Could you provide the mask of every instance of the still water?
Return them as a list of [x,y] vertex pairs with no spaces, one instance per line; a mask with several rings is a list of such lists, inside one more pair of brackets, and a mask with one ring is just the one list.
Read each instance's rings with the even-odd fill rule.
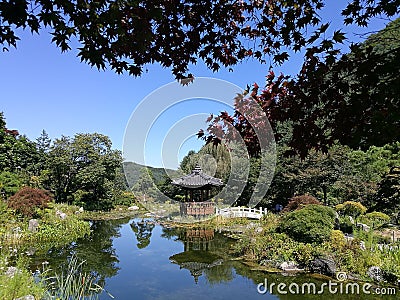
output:
[[257,291],[258,283],[263,282],[289,285],[294,282],[300,285],[305,282],[312,282],[319,286],[325,282],[309,276],[285,276],[254,271],[249,267],[238,261],[232,260],[228,252],[234,241],[220,233],[212,230],[202,228],[188,229],[163,227],[148,219],[121,220],[93,222],[92,227],[93,233],[88,237],[61,249],[53,249],[44,256],[37,256],[34,261],[38,268],[44,260],[49,261],[50,268],[60,273],[66,267],[68,258],[75,254],[79,259],[86,261],[84,269],[94,275],[105,290],[100,296],[101,300],[111,299],[110,294],[116,299],[171,299],[175,300],[184,299],[219,299],[223,300],[248,299],[322,299],[327,296],[331,299],[394,299],[398,297],[386,297],[360,294],[350,295],[339,294],[333,295],[327,291],[322,295],[315,295],[305,294],[301,295],[269,293],[261,294]]

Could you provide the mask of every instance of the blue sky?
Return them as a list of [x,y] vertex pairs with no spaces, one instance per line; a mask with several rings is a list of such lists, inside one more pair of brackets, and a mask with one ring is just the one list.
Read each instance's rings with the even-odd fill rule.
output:
[[[157,88],[174,81],[170,71],[155,65],[148,67],[148,71],[139,78],[134,78],[127,75],[116,75],[111,70],[99,71],[79,61],[74,50],[63,54],[53,43],[47,29],[42,29],[40,35],[33,35],[29,32],[21,32],[17,48],[0,54],[0,111],[4,112],[8,128],[18,130],[33,140],[38,137],[44,128],[53,139],[63,135],[72,136],[77,133],[85,132],[97,132],[110,136],[115,149],[122,149],[125,128],[133,111],[140,101]],[[252,61],[245,61],[234,68],[234,73],[223,70],[217,73],[213,73],[200,64],[189,70],[197,77],[212,77],[222,79],[244,88],[248,84],[256,82],[261,86],[267,73],[268,66]],[[171,122],[184,118],[185,114],[208,113],[215,113],[227,107],[200,100],[187,102],[184,107],[172,109],[166,112],[163,118]],[[329,6],[322,15],[323,19],[332,21],[332,29],[337,28],[337,7],[342,7],[346,1],[330,1]],[[295,75],[302,59],[298,56],[276,70]],[[178,161],[190,148],[198,149],[202,143],[192,138],[184,142],[178,154]],[[153,130],[154,141],[161,139],[165,133],[166,123],[160,117],[160,136],[156,136],[158,132],[157,126]],[[149,156],[145,163],[154,166],[161,166],[161,160],[158,156],[159,151]],[[377,20],[363,32],[381,29],[387,21]],[[153,100],[155,109],[164,99]],[[157,144],[150,144],[149,149],[158,149]],[[355,28],[345,29],[346,31],[355,32]]]

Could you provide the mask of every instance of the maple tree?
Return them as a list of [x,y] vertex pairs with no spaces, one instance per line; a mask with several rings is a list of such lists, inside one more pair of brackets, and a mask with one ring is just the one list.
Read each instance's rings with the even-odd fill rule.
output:
[[[320,57],[321,48],[313,47],[307,49],[302,69],[296,77],[277,75],[271,70],[267,76],[265,88],[261,90],[257,84],[247,88],[247,92],[235,98],[235,111],[232,116],[224,112],[217,116],[209,119],[208,136],[202,130],[197,134],[208,142],[218,143],[222,136],[229,138],[233,133],[232,127],[242,136],[247,145],[251,155],[258,156],[260,152],[259,137],[254,129],[261,125],[265,120],[261,119],[251,124],[242,112],[251,111],[255,101],[260,105],[274,128],[278,128],[280,123],[289,122],[291,134],[288,144],[291,148],[286,154],[298,154],[304,158],[312,148],[326,153],[331,146],[338,142],[356,149],[360,148],[365,150],[373,145],[380,146],[400,140],[400,102],[398,98],[400,90],[400,19],[397,19],[377,34],[370,37],[366,42],[352,45],[350,54],[345,54],[337,59],[330,57]],[[277,131],[275,136],[279,139],[283,136]]]
[[29,187],[24,187],[15,194],[16,195],[11,196],[8,201],[8,206],[24,216],[32,217],[36,214],[36,210],[46,208],[48,204],[52,199],[51,195],[48,191]]
[[[320,16],[326,2],[321,0],[270,0],[266,1],[184,0],[126,0],[114,1],[102,0],[90,1],[74,0],[66,1],[44,0],[0,0],[0,42],[6,51],[8,46],[16,46],[19,38],[16,34],[17,28],[27,28],[36,33],[44,26],[50,28],[53,42],[63,51],[69,50],[74,42],[79,43],[78,54],[81,60],[100,69],[109,68],[118,73],[127,72],[134,76],[140,76],[148,64],[157,63],[164,67],[170,68],[177,79],[193,78],[188,66],[203,61],[212,71],[218,71],[222,66],[230,67],[247,58],[253,58],[263,63],[272,62],[278,65],[288,60],[291,53],[302,51],[304,55],[304,63],[297,77],[292,78],[283,75],[275,76],[272,72],[267,76],[266,90],[260,91],[256,85],[251,94],[261,105],[273,124],[282,120],[293,120],[293,135],[290,145],[295,153],[305,156],[311,148],[326,151],[336,140],[354,147],[365,148],[372,144],[382,145],[398,138],[400,134],[398,129],[391,130],[398,124],[398,101],[393,96],[397,90],[385,88],[385,79],[398,84],[399,45],[383,53],[371,47],[352,46],[352,55],[341,55],[340,44],[346,41],[346,34],[339,29],[329,34],[329,22],[324,22]],[[340,13],[344,25],[354,24],[367,27],[372,18],[397,16],[400,10],[398,0],[373,1],[367,0],[352,0]],[[258,144],[253,142],[254,131],[238,116],[229,116],[220,115],[222,120],[236,124],[249,146],[250,153],[259,154]],[[379,102],[375,98],[383,93]],[[374,74],[383,74],[378,79]],[[356,79],[352,84],[349,78]]]
[[[86,1],[74,0],[66,1],[44,0],[1,0],[0,5],[0,44],[16,46],[18,39],[16,28],[28,28],[37,34],[42,26],[50,27],[54,43],[64,51],[71,49],[71,39],[75,38],[80,44],[78,56],[84,61],[98,68],[110,67],[118,73],[126,71],[135,76],[141,75],[144,65],[156,62],[166,67],[170,67],[177,78],[181,78],[187,74],[189,64],[202,60],[213,70],[218,70],[221,66],[231,66],[247,57],[253,57],[263,62],[269,54],[275,62],[280,63],[288,59],[290,51],[298,51],[319,40],[319,49],[330,50],[336,42],[342,42],[345,38],[344,33],[338,29],[329,40],[324,35],[330,23],[322,23],[319,13],[325,5],[323,0],[294,0],[290,1],[274,0],[265,1],[181,0],[136,0],[110,1],[106,0]],[[360,25],[367,25],[369,18],[380,15],[394,16],[398,11],[397,0],[382,1],[376,4],[366,0],[357,0],[348,4],[342,13],[346,24],[356,23]]]
[[320,203],[315,197],[308,195],[299,195],[301,196],[296,196],[291,198],[289,202],[285,207],[283,210],[283,212],[289,212],[300,209],[306,206],[307,205],[313,204],[316,205],[321,205],[321,201]]

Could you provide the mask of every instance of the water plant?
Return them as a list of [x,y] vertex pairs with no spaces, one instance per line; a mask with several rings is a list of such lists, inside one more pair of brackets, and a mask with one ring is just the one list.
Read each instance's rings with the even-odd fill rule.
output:
[[35,297],[35,299],[41,299],[44,292],[44,287],[40,282],[36,282],[30,271],[26,267],[27,263],[27,259],[19,255],[14,255],[14,251],[9,251],[4,249],[0,249],[0,299],[5,300],[11,300],[26,296],[27,295],[31,295]]
[[[43,272],[41,276],[41,281],[46,288],[46,292],[44,294],[43,300],[51,300],[55,299],[60,300],[91,300],[98,299],[99,295],[104,289],[103,287],[96,283],[96,278],[90,273],[83,272],[82,266],[84,265],[85,261],[80,261],[76,256],[72,256],[69,261],[68,266],[64,272],[52,274],[52,270],[48,269]],[[107,294],[112,298],[115,298],[109,293]]]

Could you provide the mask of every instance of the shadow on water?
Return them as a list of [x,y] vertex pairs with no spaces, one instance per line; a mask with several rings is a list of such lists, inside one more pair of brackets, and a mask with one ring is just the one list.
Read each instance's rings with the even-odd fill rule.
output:
[[48,262],[51,271],[60,274],[68,268],[68,262],[72,256],[76,256],[80,260],[85,262],[82,267],[82,271],[93,275],[96,281],[100,286],[104,286],[107,278],[117,275],[119,268],[119,262],[116,250],[113,246],[113,239],[120,237],[120,229],[129,219],[124,219],[112,221],[96,221],[91,223],[91,229],[92,233],[88,237],[80,239],[78,241],[61,248],[51,248],[46,254],[40,255],[36,255],[33,260],[32,267],[41,271],[43,263]]
[[[239,261],[233,260],[229,253],[229,249],[236,242],[221,233],[207,228],[170,228],[160,226],[150,219],[123,219],[112,221],[100,221],[92,223],[92,233],[89,237],[82,239],[63,248],[53,249],[43,256],[35,256],[33,267],[41,268],[41,263],[46,260],[52,269],[59,272],[66,268],[68,259],[75,254],[80,260],[85,260],[84,271],[89,272],[95,276],[99,284],[103,285],[117,299],[232,299],[280,299],[284,300],[305,299],[321,299],[325,297],[336,300],[342,299],[347,300],[364,299],[368,300],[381,299],[396,299],[396,296],[366,295],[362,293],[362,284],[360,294],[347,294],[338,292],[331,294],[326,286],[323,295],[314,295],[310,293],[301,294],[301,286],[305,283],[315,283],[317,293],[326,280],[307,275],[293,276],[284,276],[280,274],[273,274],[255,270]],[[257,290],[257,284],[266,282],[275,286],[272,293],[260,294]],[[294,284],[300,287],[300,295],[293,295],[287,287]],[[276,293],[277,284],[285,284],[287,294]],[[102,293],[99,299],[110,299],[106,293]]]

